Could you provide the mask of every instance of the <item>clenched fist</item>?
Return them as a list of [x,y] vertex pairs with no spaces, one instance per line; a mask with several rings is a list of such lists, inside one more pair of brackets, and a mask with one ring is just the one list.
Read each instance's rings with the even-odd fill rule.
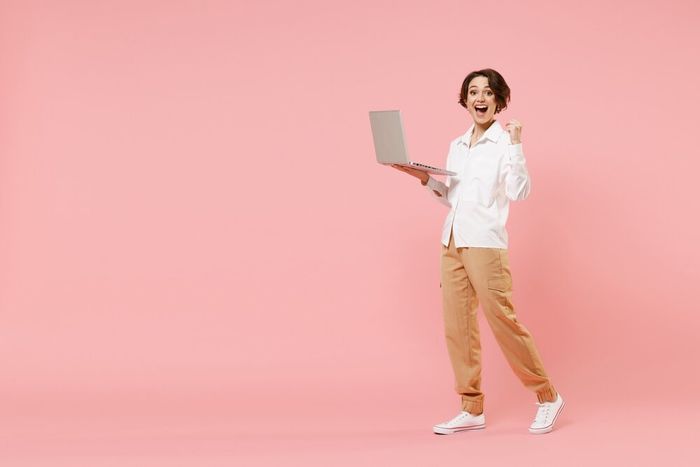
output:
[[521,143],[521,136],[522,126],[520,122],[514,119],[509,121],[506,125],[506,129],[510,135],[511,140],[511,144],[515,145]]

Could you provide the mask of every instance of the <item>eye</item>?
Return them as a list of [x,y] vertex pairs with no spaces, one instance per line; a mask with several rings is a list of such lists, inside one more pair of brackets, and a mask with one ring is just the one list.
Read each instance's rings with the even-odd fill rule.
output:
[[488,91],[488,95],[491,96],[493,95],[493,92],[492,91]]

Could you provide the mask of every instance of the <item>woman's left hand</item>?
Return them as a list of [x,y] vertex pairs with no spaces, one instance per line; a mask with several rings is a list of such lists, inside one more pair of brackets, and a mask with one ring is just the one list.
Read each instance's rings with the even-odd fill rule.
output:
[[515,145],[521,143],[521,136],[522,126],[520,122],[514,119],[509,121],[506,125],[506,129],[510,135],[511,140],[511,144]]

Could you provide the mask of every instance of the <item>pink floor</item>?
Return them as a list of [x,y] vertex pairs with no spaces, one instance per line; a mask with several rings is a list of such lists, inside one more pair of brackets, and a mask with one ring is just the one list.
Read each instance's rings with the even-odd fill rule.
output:
[[401,412],[390,408],[386,413],[374,415],[330,410],[306,417],[281,407],[259,416],[237,415],[229,410],[220,414],[179,411],[179,415],[155,414],[143,415],[106,413],[83,406],[82,413],[56,410],[46,414],[22,415],[18,413],[4,416],[0,426],[0,464],[4,467],[44,466],[58,467],[139,466],[360,466],[367,465],[436,466],[448,461],[452,465],[565,465],[700,466],[697,422],[700,418],[699,407],[671,401],[654,409],[643,403],[621,400],[619,406],[594,404],[569,399],[553,433],[533,436],[526,431],[536,406],[523,405],[505,410],[494,407],[487,412],[487,429],[448,436],[433,435],[429,428],[445,414],[430,415],[425,408]]

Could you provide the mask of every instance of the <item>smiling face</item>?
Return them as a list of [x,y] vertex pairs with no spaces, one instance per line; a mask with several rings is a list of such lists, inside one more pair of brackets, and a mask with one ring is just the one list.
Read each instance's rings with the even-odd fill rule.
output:
[[496,95],[489,86],[488,78],[484,76],[476,76],[470,82],[468,86],[467,93],[466,106],[474,121],[478,124],[482,125],[491,121],[494,117],[497,105],[496,100]]

